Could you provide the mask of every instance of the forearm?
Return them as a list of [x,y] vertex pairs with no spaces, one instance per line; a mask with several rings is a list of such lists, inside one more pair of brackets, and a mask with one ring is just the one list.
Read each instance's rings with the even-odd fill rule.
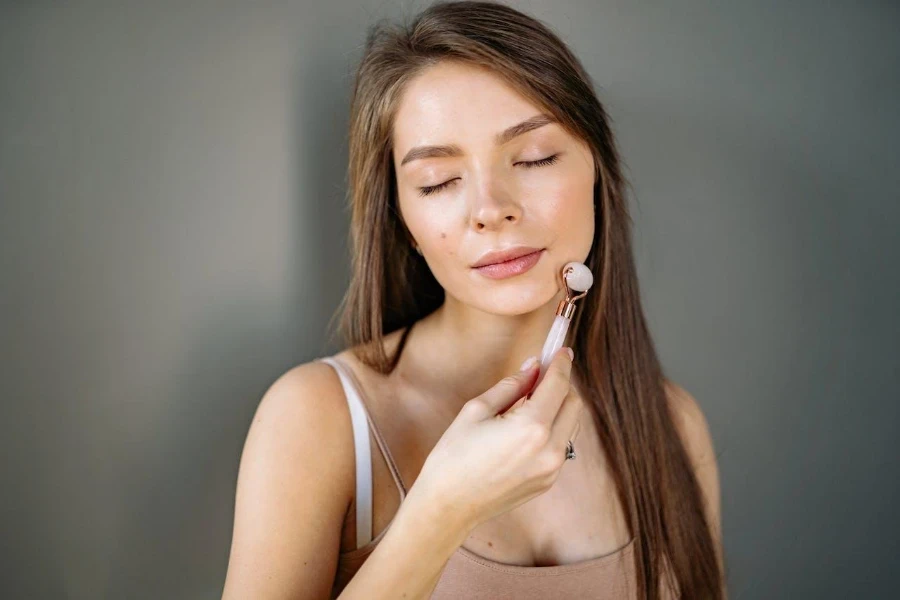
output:
[[447,514],[437,504],[417,495],[414,486],[404,501],[385,535],[341,593],[337,600],[374,600],[404,598],[408,600],[427,600],[431,595],[448,560],[463,542],[471,529],[466,520],[457,515]]

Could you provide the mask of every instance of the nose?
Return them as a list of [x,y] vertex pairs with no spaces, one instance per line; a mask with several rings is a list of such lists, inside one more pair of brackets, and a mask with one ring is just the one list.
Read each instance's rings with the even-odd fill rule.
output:
[[475,231],[490,230],[496,230],[508,222],[517,222],[521,217],[521,207],[503,192],[494,193],[487,191],[479,194],[473,205],[471,213],[471,226]]

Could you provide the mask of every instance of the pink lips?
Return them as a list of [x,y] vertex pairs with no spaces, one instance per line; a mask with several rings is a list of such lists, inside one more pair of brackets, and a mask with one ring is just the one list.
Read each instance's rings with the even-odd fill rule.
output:
[[539,250],[511,260],[478,267],[474,267],[474,270],[487,277],[494,279],[503,279],[524,273],[531,269],[540,259],[544,250]]

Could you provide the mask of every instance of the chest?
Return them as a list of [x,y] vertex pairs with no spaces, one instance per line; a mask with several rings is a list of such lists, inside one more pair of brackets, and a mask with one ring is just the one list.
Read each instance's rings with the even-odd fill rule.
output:
[[[480,556],[500,563],[524,566],[546,566],[570,564],[610,553],[626,544],[630,537],[608,464],[592,419],[585,415],[576,443],[578,458],[565,463],[553,487],[543,494],[476,527],[463,544],[464,548]],[[428,455],[455,417],[434,403],[386,389],[375,382],[365,382],[367,408],[377,425],[383,441],[388,448],[406,489],[413,485]],[[370,431],[372,454],[373,496],[373,537],[378,536],[390,523],[400,506],[401,496],[387,463]],[[347,513],[342,542],[342,552],[355,547],[355,506]]]
[[622,508],[598,440],[583,424],[577,442],[577,459],[565,462],[559,476],[551,489],[523,504],[478,526],[471,533],[463,545],[472,552],[497,562],[522,566],[545,566],[564,565],[589,560],[612,552],[626,544],[630,538]]

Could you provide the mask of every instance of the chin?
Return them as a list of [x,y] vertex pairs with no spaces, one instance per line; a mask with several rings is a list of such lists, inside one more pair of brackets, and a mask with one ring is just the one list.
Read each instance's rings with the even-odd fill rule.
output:
[[496,315],[513,316],[526,314],[540,309],[549,303],[555,308],[560,292],[564,291],[555,275],[557,267],[550,261],[545,264],[538,264],[531,271],[506,279],[491,280],[470,273],[468,277],[459,278],[455,276],[444,281],[442,277],[436,277],[446,293],[460,302],[477,310]]
[[506,289],[499,289],[483,293],[480,297],[472,299],[471,305],[485,312],[497,315],[514,316],[526,314],[540,309],[554,300],[558,290],[551,286],[545,285],[511,286]]

